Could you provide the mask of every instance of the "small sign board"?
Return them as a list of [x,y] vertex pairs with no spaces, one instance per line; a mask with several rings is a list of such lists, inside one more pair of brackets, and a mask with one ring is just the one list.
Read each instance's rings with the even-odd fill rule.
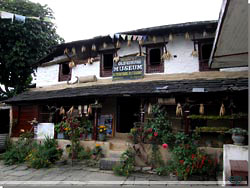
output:
[[138,79],[143,78],[144,72],[144,63],[145,57],[137,56],[132,56],[134,57],[129,57],[121,58],[119,62],[113,64],[112,74],[113,80],[123,80]]
[[53,138],[54,138],[54,123],[39,123],[37,126],[37,134],[36,138],[39,139],[45,139],[46,137]]
[[192,92],[205,92],[205,89],[203,88],[192,88]]

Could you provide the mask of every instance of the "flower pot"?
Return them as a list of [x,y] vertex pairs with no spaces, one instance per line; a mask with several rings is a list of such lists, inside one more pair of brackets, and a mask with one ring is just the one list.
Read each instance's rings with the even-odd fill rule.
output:
[[103,141],[107,140],[106,139],[106,134],[103,134],[99,133],[98,136],[98,140]]
[[58,133],[57,135],[57,139],[64,139],[64,133]]
[[243,142],[245,138],[243,135],[239,135],[233,134],[232,137],[233,142],[234,140],[234,145],[239,145],[239,146],[243,145]]

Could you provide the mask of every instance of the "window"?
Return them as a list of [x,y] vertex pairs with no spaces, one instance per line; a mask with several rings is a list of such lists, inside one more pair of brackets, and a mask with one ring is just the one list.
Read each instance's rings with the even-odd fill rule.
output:
[[164,72],[164,65],[161,58],[162,56],[163,48],[162,44],[161,46],[157,46],[147,47],[147,61],[146,72],[149,73],[157,73]]
[[113,51],[106,51],[108,52],[103,52],[101,55],[100,73],[101,77],[107,77],[112,76],[113,60],[114,55]]
[[103,54],[103,65],[104,69],[112,69],[113,65],[113,54],[111,53],[106,53],[108,54]]
[[208,71],[212,69],[209,69],[208,63],[212,49],[213,45],[213,39],[206,39],[198,41],[198,45],[199,59],[199,71]]
[[69,63],[62,63],[64,64],[60,64],[59,71],[59,81],[66,81],[71,79],[71,70],[69,66]]
[[150,61],[150,65],[160,64],[161,62],[161,49],[160,48],[156,48],[154,49],[150,49],[149,55]]

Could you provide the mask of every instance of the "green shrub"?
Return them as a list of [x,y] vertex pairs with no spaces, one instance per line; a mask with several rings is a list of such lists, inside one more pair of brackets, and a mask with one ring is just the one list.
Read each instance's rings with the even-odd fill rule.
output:
[[121,162],[122,160],[121,164],[117,165],[113,168],[114,173],[117,175],[124,176],[128,176],[134,171],[135,161],[135,153],[132,148],[130,148],[124,152],[121,157]]
[[36,169],[48,167],[52,164],[54,163],[61,158],[62,154],[62,150],[58,148],[58,145],[55,139],[46,138],[43,144],[34,144],[29,154],[26,158],[25,160],[28,162],[28,166]]
[[25,159],[30,152],[32,148],[33,142],[26,138],[21,138],[16,142],[9,142],[7,148],[6,152],[4,153],[2,157],[4,161],[4,164],[8,165],[19,164],[25,162]]

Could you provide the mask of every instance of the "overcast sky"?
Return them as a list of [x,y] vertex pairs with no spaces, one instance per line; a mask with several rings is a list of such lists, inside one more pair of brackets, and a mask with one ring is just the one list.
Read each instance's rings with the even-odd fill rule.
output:
[[46,4],[54,11],[55,21],[54,21],[57,26],[57,31],[60,36],[64,38],[66,42],[85,39],[101,35],[106,35],[112,33],[126,31],[148,27],[195,21],[214,20],[218,20],[222,0],[143,0],[68,0],[30,0],[34,2],[38,2],[43,5]]

